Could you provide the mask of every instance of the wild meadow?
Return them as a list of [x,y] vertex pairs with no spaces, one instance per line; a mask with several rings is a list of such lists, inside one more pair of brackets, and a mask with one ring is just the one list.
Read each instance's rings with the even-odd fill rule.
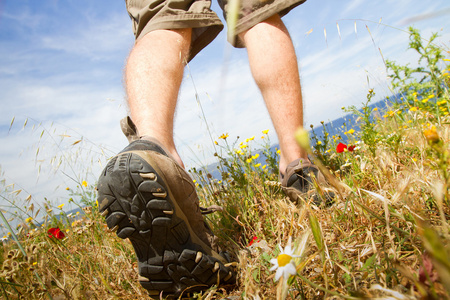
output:
[[[300,130],[297,136],[299,143],[309,151],[311,158],[324,173],[335,196],[332,202],[315,203],[308,199],[300,199],[294,204],[284,195],[278,182],[278,151],[271,148],[268,131],[264,129],[253,137],[237,138],[225,133],[214,138],[217,169],[192,168],[190,172],[196,185],[202,206],[219,205],[224,209],[208,216],[208,222],[219,239],[221,247],[227,250],[238,263],[238,283],[233,286],[219,286],[188,296],[200,299],[450,299],[450,92],[450,49],[434,43],[436,35],[424,40],[416,29],[411,28],[409,49],[416,51],[419,58],[418,67],[405,66],[386,59],[393,97],[384,111],[371,106],[376,90],[368,90],[366,99],[361,99],[362,108],[350,107],[344,109],[356,117],[355,123],[346,124],[337,131],[325,126],[322,133],[312,128],[309,135]],[[0,246],[0,298],[8,299],[147,299],[147,292],[138,283],[136,256],[130,243],[119,238],[108,230],[97,208],[95,184],[80,180],[78,187],[69,191],[73,201],[84,213],[65,214],[62,206],[43,204],[38,218],[38,209],[4,186],[2,199],[16,205],[18,213],[11,215],[2,211],[2,223],[9,231]],[[319,194],[323,194],[323,186],[314,185]],[[18,225],[8,229],[14,217]]]

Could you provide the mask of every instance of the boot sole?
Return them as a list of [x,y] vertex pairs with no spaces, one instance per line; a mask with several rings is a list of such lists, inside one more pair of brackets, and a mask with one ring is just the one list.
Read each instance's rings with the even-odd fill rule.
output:
[[161,171],[155,169],[138,152],[124,152],[112,159],[107,165],[99,180],[98,187],[98,195],[99,211],[105,218],[108,228],[123,239],[129,238],[133,246],[138,260],[139,272],[139,282],[152,296],[170,296],[177,297],[187,292],[202,290],[222,282],[233,284],[235,280],[234,272],[228,267],[224,265],[224,259],[203,244],[191,229],[186,217],[174,200]]

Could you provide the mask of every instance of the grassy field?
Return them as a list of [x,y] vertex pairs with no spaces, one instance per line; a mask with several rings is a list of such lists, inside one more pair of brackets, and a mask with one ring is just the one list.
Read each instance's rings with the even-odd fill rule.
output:
[[[393,299],[444,299],[450,296],[450,169],[450,100],[449,96],[450,72],[449,49],[435,46],[433,36],[428,40],[422,39],[417,31],[411,28],[409,48],[418,52],[421,67],[413,68],[385,61],[392,81],[392,94],[401,93],[401,99],[382,111],[368,107],[376,91],[369,90],[361,111],[352,106],[346,110],[358,115],[358,131],[353,128],[354,124],[346,124],[339,135],[330,136],[327,132],[320,138],[314,133],[306,140],[303,132],[298,132],[298,141],[309,149],[316,163],[323,171],[336,195],[332,205],[319,204],[303,199],[294,204],[285,197],[278,183],[277,152],[270,151],[270,142],[266,131],[255,137],[236,139],[225,134],[216,138],[215,146],[220,178],[215,178],[205,169],[190,169],[203,206],[220,205],[224,210],[209,216],[209,223],[219,238],[221,244],[239,263],[237,286],[214,287],[192,298],[219,299],[227,297],[234,299],[351,299],[370,298]],[[97,209],[95,186],[82,181],[77,189],[72,191],[74,202],[84,206],[84,215],[66,215],[61,208],[45,205],[45,217],[43,225],[38,227],[37,210],[26,202],[30,199],[14,200],[18,207],[25,207],[19,215],[20,225],[8,234],[0,246],[0,297],[6,299],[146,299],[146,292],[137,281],[137,262],[131,244],[108,231]],[[279,265],[288,264],[295,267],[296,274],[275,280],[274,259]],[[263,154],[255,154],[257,149],[264,149]],[[320,194],[323,187],[315,186]],[[3,219],[6,226],[11,220]],[[344,135],[348,142],[342,143]]]

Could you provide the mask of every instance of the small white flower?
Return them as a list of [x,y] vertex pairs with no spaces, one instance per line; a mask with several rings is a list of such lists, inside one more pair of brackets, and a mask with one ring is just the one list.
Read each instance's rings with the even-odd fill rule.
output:
[[279,255],[275,258],[270,261],[274,266],[269,270],[272,271],[277,270],[275,276],[275,281],[277,281],[282,277],[287,281],[290,275],[294,275],[297,274],[296,267],[293,258],[300,256],[296,255],[293,255],[293,250],[291,247],[291,239],[290,237],[284,251],[280,244],[279,247],[281,251]]
[[0,237],[0,241],[3,242],[7,241],[9,239],[5,236],[4,235],[1,239]]

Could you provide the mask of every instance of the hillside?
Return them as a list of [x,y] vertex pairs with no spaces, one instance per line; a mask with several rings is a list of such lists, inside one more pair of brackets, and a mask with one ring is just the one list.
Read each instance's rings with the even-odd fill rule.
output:
[[[326,176],[336,196],[332,203],[314,203],[309,199],[300,199],[298,203],[290,202],[281,191],[278,183],[277,164],[278,154],[271,147],[265,130],[259,136],[234,141],[226,134],[216,138],[218,148],[216,168],[221,176],[211,176],[207,169],[192,169],[202,206],[221,205],[224,211],[210,215],[208,220],[220,243],[238,262],[238,282],[236,286],[214,287],[201,293],[193,294],[191,298],[220,299],[351,299],[370,298],[393,299],[448,299],[450,291],[450,201],[450,96],[448,88],[450,81],[450,52],[433,44],[433,39],[424,41],[417,31],[410,28],[410,47],[420,55],[420,68],[413,68],[386,61],[390,73],[393,93],[401,96],[385,109],[372,106],[371,101],[377,91],[369,90],[362,109],[348,108],[357,123],[346,124],[341,132],[331,132],[327,127],[319,137],[317,129],[308,137],[300,130],[297,137]],[[115,233],[108,231],[97,208],[95,185],[87,185],[82,189],[72,191],[75,202],[85,205],[83,218],[64,214],[60,208],[48,206],[43,226],[37,226],[36,211],[25,203],[17,203],[18,207],[26,207],[20,227],[0,246],[0,294],[5,299],[143,299],[148,296],[138,282],[136,257],[131,244],[118,238]],[[272,261],[280,261],[288,251],[290,255],[289,263],[295,266],[296,274],[276,281]],[[263,153],[254,154],[262,142]],[[318,192],[323,194],[324,186],[315,186]]]

